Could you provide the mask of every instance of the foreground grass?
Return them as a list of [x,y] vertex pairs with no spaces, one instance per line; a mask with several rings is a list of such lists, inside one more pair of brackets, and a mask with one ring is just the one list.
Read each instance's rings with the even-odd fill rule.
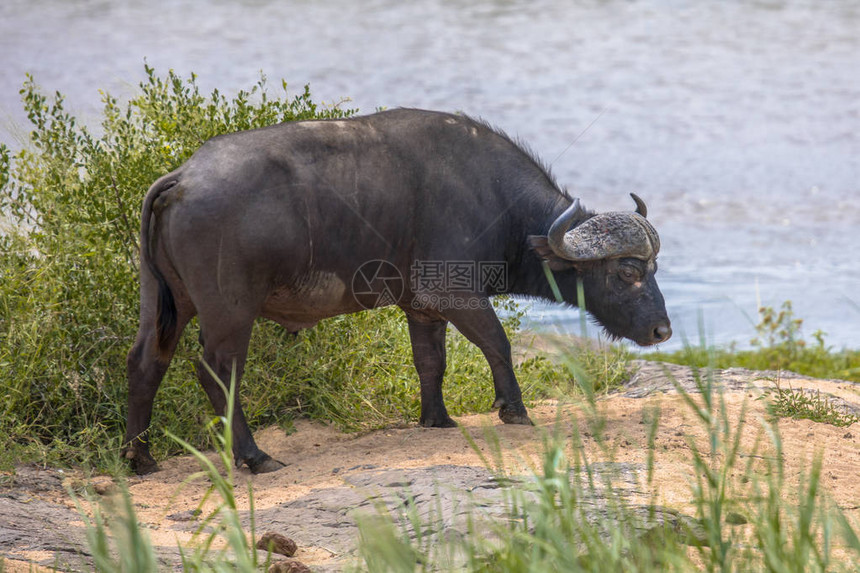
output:
[[[234,376],[228,388],[212,373],[228,398],[227,412],[223,418],[213,418],[205,425],[215,446],[217,464],[189,443],[175,436],[170,437],[199,463],[201,471],[188,477],[184,483],[189,483],[199,478],[205,478],[211,484],[196,509],[204,516],[189,542],[179,546],[182,570],[188,572],[237,571],[251,573],[268,567],[271,561],[270,551],[262,562],[256,547],[256,532],[254,526],[253,491],[249,483],[249,497],[250,531],[247,535],[242,525],[242,513],[238,507],[234,485],[235,481],[232,447],[231,421],[233,417],[236,386]],[[89,553],[94,571],[101,573],[151,573],[161,570],[153,544],[137,518],[133,501],[125,486],[120,489],[119,502],[115,496],[100,500],[90,498],[88,507],[84,507],[70,490],[86,526]],[[206,513],[207,501],[215,499],[215,508]]]
[[[689,460],[678,471],[678,479],[688,479],[689,496],[682,513],[656,504],[660,496],[655,478],[663,455],[656,439],[664,423],[659,408],[646,409],[644,465],[635,484],[615,478],[604,469],[614,458],[614,447],[603,438],[608,423],[597,400],[584,400],[571,421],[560,417],[556,427],[547,427],[540,459],[529,476],[504,465],[500,441],[491,428],[486,429],[487,450],[473,442],[473,448],[500,485],[501,505],[484,510],[479,502],[465,517],[446,514],[441,502],[427,515],[407,500],[393,508],[380,506],[377,513],[357,517],[360,534],[355,571],[388,572],[449,571],[522,572],[551,571],[822,571],[853,571],[860,558],[858,527],[823,492],[821,451],[799,467],[788,465],[777,420],[751,417],[746,404],[732,415],[711,371],[703,370],[696,378],[695,394],[676,384],[687,421],[693,420],[687,435]],[[212,485],[200,505],[215,499],[217,508],[208,510],[194,539],[181,549],[184,571],[258,571],[264,561],[253,548],[255,539],[252,494],[249,531],[244,529],[234,500],[229,414],[209,424],[216,444],[217,465],[185,443],[183,447],[194,454]],[[125,494],[120,505],[109,507],[102,501],[83,513],[97,516],[89,522],[90,551],[97,571],[153,571],[157,569],[151,544],[135,518],[133,505]],[[470,504],[470,492],[441,490],[439,495],[453,495],[462,506]]]
[[[408,503],[398,510],[380,509],[378,514],[361,519],[360,571],[386,572],[425,571],[483,571],[487,572],[584,571],[854,571],[860,559],[858,528],[822,491],[822,460],[820,452],[802,468],[799,478],[788,479],[780,432],[776,420],[751,422],[744,406],[738,419],[731,418],[711,371],[703,370],[697,378],[697,394],[691,394],[676,386],[703,439],[686,438],[691,452],[688,466],[680,470],[678,477],[690,476],[690,506],[696,511],[691,520],[654,504],[659,494],[652,480],[660,457],[654,439],[660,426],[659,413],[647,420],[648,449],[643,481],[632,487],[653,496],[650,505],[631,499],[597,468],[613,458],[611,445],[600,440],[605,421],[597,408],[586,408],[584,424],[573,422],[574,433],[565,440],[558,431],[547,437],[541,464],[525,480],[494,464],[488,464],[504,485],[504,517],[492,512],[484,515],[479,505],[464,525],[465,535],[450,535],[451,516],[439,510],[423,517]],[[597,439],[600,453],[590,455],[577,429],[583,424]],[[752,447],[745,446],[740,437],[751,431],[762,436]]]

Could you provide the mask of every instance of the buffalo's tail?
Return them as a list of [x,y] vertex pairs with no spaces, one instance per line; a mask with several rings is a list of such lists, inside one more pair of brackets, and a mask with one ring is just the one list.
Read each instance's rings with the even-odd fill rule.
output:
[[157,342],[159,350],[166,350],[175,334],[177,319],[177,311],[174,296],[162,272],[156,265],[153,254],[153,241],[156,237],[155,228],[159,209],[154,213],[153,208],[164,193],[177,184],[177,174],[174,172],[159,179],[151,186],[145,198],[142,209],[141,224],[141,258],[155,279],[158,285],[156,322]]

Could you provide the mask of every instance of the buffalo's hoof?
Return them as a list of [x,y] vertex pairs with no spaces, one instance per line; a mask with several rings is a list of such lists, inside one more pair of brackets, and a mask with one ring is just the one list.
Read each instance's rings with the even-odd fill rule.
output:
[[438,418],[434,418],[430,417],[426,418],[422,418],[420,421],[421,426],[429,428],[451,428],[458,427],[458,425],[453,419],[446,415],[444,417]]
[[510,408],[506,406],[502,406],[499,411],[499,417],[503,423],[508,424],[530,425],[533,426],[535,425],[529,417],[527,412],[523,406],[519,409]]
[[499,417],[504,424],[535,425],[529,418],[527,410],[521,401],[515,404],[510,404],[502,397],[497,397],[492,406],[493,409],[499,408]]
[[122,456],[129,460],[131,468],[137,475],[146,475],[158,471],[159,469],[158,465],[154,458],[147,452],[142,452],[132,448],[128,448],[122,451]]
[[286,465],[272,458],[268,454],[263,454],[262,456],[254,460],[249,460],[246,462],[248,466],[253,474],[270,473],[282,469]]

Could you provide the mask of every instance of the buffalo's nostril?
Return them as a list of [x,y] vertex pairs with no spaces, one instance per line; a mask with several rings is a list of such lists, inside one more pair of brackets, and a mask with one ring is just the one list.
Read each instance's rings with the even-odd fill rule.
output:
[[671,337],[672,333],[671,327],[667,324],[662,324],[654,329],[654,337],[657,342],[662,342],[667,340]]

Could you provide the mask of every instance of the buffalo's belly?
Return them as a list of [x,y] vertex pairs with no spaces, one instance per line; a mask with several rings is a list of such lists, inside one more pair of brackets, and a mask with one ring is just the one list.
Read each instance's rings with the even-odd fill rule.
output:
[[294,332],[314,326],[319,320],[330,317],[364,310],[352,293],[350,284],[334,273],[317,272],[306,276],[296,283],[279,287],[272,291],[266,299],[260,314],[264,317],[276,321],[290,331]]

